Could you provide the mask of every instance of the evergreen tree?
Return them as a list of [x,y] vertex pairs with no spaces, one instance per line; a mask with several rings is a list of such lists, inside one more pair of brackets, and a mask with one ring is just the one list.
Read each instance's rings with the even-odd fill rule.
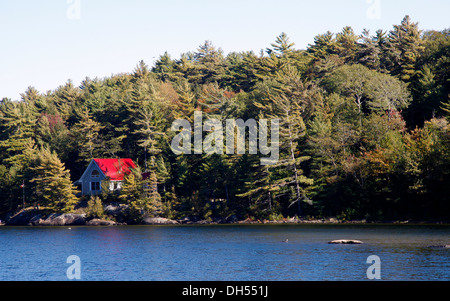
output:
[[74,210],[74,207],[78,200],[75,195],[77,191],[72,184],[69,171],[65,169],[64,164],[59,159],[56,153],[44,147],[38,151],[35,161],[35,166],[30,169],[34,172],[34,177],[30,182],[35,184],[37,202],[44,206],[57,212],[70,212]]
[[273,52],[279,57],[286,56],[288,56],[293,50],[294,45],[295,47],[295,43],[291,43],[286,33],[282,32],[276,39],[275,43],[271,43],[272,49],[266,49],[269,54]]
[[346,64],[354,62],[358,48],[357,39],[358,41],[358,36],[354,32],[352,28],[346,25],[340,33],[336,34],[336,46],[339,57],[341,57]]
[[53,150],[55,150],[63,161],[67,160],[68,154],[70,152],[69,148],[71,144],[71,140],[70,133],[68,129],[64,123],[62,119],[58,114],[54,115],[47,114],[42,112],[38,120],[35,132],[36,132],[36,140],[38,144],[42,146],[47,145]]
[[178,95],[178,99],[176,105],[174,115],[175,113],[175,118],[180,119],[185,119],[192,123],[193,121],[194,112],[196,107],[196,94],[192,91],[192,87],[190,83],[186,80],[183,79],[176,82],[174,87]]
[[259,64],[260,59],[251,51],[249,52],[243,52],[239,53],[233,52],[229,54],[226,58],[227,72],[224,77],[222,82],[224,86],[229,87],[232,91],[236,92],[241,91],[250,92],[258,80]]
[[[274,191],[281,195],[285,194],[291,205],[297,203],[297,214],[302,217],[301,201],[309,200],[305,191],[304,186],[312,185],[312,180],[304,176],[300,166],[301,163],[310,158],[306,156],[301,156],[298,147],[299,140],[305,135],[305,126],[303,120],[312,92],[308,90],[300,79],[297,71],[291,67],[278,74],[278,78],[272,90],[268,90],[269,93],[264,102],[257,105],[261,110],[261,117],[269,117],[272,122],[279,118],[279,144],[280,158],[277,163],[268,167],[270,171],[266,171],[265,174],[272,174],[268,188],[269,192]],[[277,143],[273,139],[271,143]]]
[[62,120],[67,120],[71,114],[72,108],[78,106],[81,98],[81,92],[79,88],[76,88],[70,79],[65,85],[59,87],[53,92],[49,98],[51,99],[57,110],[54,115],[59,115],[64,119]]
[[78,146],[79,152],[79,157],[81,161],[90,162],[94,158],[99,156],[102,152],[101,151],[102,146],[103,146],[101,138],[99,135],[99,131],[103,128],[100,123],[92,119],[88,110],[89,109],[84,109],[81,113],[81,120],[76,124],[72,128],[72,132],[76,140]]
[[[134,122],[137,127],[134,133],[139,135],[138,145],[144,148],[145,154],[145,165],[147,172],[149,167],[153,170],[156,168],[155,160],[155,156],[161,153],[162,150],[160,145],[161,138],[165,135],[161,128],[163,117],[160,111],[152,107],[155,105],[152,102],[148,105],[143,107],[141,112],[139,112],[139,119]],[[147,163],[147,154],[150,155],[150,166]]]
[[104,218],[105,216],[103,208],[102,200],[97,196],[91,196],[89,199],[87,204],[86,215],[89,218]]
[[29,145],[34,143],[35,131],[35,125],[37,121],[36,111],[34,111],[32,106],[28,106],[25,102],[14,103],[8,100],[2,102],[0,109],[1,113],[0,118],[0,122],[2,130],[1,133],[0,148],[2,149],[1,156],[5,163],[12,165],[21,166],[25,159],[24,151]]
[[272,186],[272,173],[268,166],[261,165],[258,157],[253,155],[249,156],[246,156],[244,162],[247,169],[244,174],[243,181],[242,190],[235,195],[239,198],[247,199],[249,204],[248,207],[242,208],[239,212],[245,212],[250,215],[259,217],[263,216],[267,219],[268,214],[272,213],[273,195],[276,188]]
[[356,61],[361,64],[373,70],[379,70],[381,61],[381,51],[377,37],[371,37],[368,29],[364,29],[360,37],[361,41],[358,48],[356,55]]
[[205,41],[204,45],[200,45],[196,52],[194,53],[193,58],[194,61],[197,65],[201,77],[199,80],[198,84],[202,84],[215,82],[219,82],[225,73],[225,59],[223,55],[223,51],[219,48],[218,50],[210,41]]
[[171,59],[170,55],[166,52],[162,55],[160,55],[158,59],[155,63],[155,65],[152,69],[153,73],[157,74],[158,78],[159,79],[165,81],[175,81],[180,78],[181,74],[177,73],[175,70],[175,66],[176,62],[175,61]]
[[387,59],[384,63],[384,67],[394,75],[399,76],[399,78],[407,83],[411,82],[412,78],[415,73],[415,65],[423,49],[423,43],[421,37],[421,31],[418,27],[418,23],[413,23],[408,15],[405,16],[400,25],[394,25],[394,29],[390,31],[386,44],[387,52]]
[[333,33],[328,30],[325,34],[321,34],[314,37],[314,44],[309,44],[307,49],[308,53],[312,55],[316,59],[314,60],[325,59],[327,56],[338,53],[337,47],[336,40]]
[[446,102],[442,102],[442,104],[441,109],[444,111],[446,118],[450,120],[450,100]]
[[124,176],[124,181],[119,198],[126,202],[130,206],[129,209],[130,216],[134,221],[138,223],[147,215],[157,215],[162,209],[161,197],[156,186],[158,184],[155,172],[151,172],[149,176],[144,177],[142,171],[138,165],[132,172]]

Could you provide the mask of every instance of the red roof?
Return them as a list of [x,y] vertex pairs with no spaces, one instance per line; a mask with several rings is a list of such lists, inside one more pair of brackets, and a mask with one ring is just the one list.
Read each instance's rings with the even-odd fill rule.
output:
[[132,159],[126,158],[122,158],[120,159],[94,159],[95,162],[99,167],[105,175],[107,177],[114,181],[119,181],[123,180],[123,176],[131,172],[130,168],[137,168]]

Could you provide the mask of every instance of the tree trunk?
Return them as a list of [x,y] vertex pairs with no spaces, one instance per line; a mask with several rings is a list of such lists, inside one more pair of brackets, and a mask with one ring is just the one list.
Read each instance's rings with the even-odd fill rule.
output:
[[297,201],[298,216],[300,217],[302,215],[301,204],[301,196],[300,187],[298,179],[298,172],[296,166],[294,149],[293,145],[291,129],[290,123],[288,127],[289,131],[289,141],[290,147],[291,159],[293,162],[293,166],[295,185]]

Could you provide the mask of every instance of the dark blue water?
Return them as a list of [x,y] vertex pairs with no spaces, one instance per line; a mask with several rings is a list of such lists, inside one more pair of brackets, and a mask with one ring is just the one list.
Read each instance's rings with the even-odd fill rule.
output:
[[[381,280],[450,280],[450,249],[429,248],[429,245],[450,244],[450,226],[402,225],[391,226],[383,225],[282,225],[228,226],[134,226],[112,227],[50,227],[0,227],[0,280],[68,280],[66,272],[71,265],[66,262],[68,256],[77,255],[80,259],[80,270],[81,280],[158,280],[162,281],[181,280],[240,280],[244,281],[281,280],[367,280],[366,271],[370,265],[366,261],[368,256],[377,255],[381,261],[380,268]],[[365,241],[360,245],[330,245],[327,241],[346,238]]]

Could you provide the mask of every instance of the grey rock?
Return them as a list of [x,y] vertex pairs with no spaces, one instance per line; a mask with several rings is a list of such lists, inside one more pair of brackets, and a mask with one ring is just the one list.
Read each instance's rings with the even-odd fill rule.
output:
[[142,224],[149,225],[161,225],[174,224],[178,224],[178,222],[174,220],[169,219],[160,217],[147,217],[143,219]]
[[359,240],[347,239],[342,239],[338,240],[334,240],[329,242],[329,244],[363,244],[363,242]]
[[84,225],[86,221],[86,214],[76,214],[70,213],[64,214],[58,213],[51,214],[45,217],[39,211],[33,210],[27,210],[19,213],[13,216],[8,220],[7,225],[18,226],[23,226],[27,225],[32,226],[54,226],[77,225]]
[[116,222],[113,221],[100,219],[96,218],[86,222],[86,225],[89,226],[112,226],[116,225]]
[[110,204],[104,208],[104,212],[107,214],[112,215],[118,215],[123,209],[120,205]]
[[86,215],[84,214],[77,214],[69,213],[65,214],[53,213],[55,214],[50,214],[47,218],[43,220],[41,219],[38,225],[41,226],[58,226],[79,225],[84,225],[86,222]]

